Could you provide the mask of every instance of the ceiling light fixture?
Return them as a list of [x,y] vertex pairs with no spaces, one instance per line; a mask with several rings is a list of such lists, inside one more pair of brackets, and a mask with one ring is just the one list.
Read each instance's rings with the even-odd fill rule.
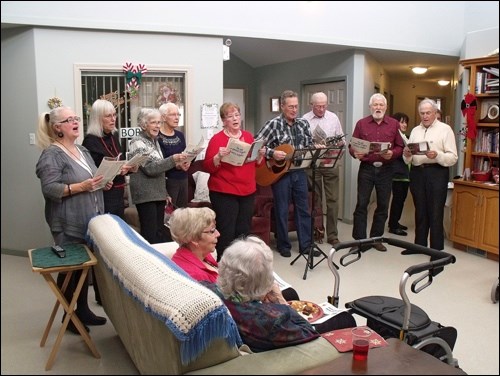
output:
[[427,72],[428,68],[429,67],[422,67],[417,66],[413,67],[410,67],[415,74],[423,74]]
[[440,80],[436,82],[438,83],[438,85],[442,86],[446,86],[451,82],[448,80]]

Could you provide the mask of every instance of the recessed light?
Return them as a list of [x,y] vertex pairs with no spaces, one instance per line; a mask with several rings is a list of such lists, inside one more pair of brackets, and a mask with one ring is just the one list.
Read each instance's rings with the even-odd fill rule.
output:
[[429,67],[422,67],[414,66],[416,67],[411,67],[412,71],[416,74],[423,74],[427,72],[428,68]]

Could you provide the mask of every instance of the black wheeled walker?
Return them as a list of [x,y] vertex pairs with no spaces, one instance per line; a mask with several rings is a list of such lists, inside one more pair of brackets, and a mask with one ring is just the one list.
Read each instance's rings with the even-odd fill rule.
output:
[[[380,237],[366,239],[340,243],[331,249],[328,258],[328,264],[334,276],[334,291],[332,297],[328,297],[328,301],[338,308],[340,275],[336,264],[346,267],[362,258],[363,252],[359,250],[369,248],[377,243],[383,243],[402,248],[401,255],[429,255],[429,261],[410,266],[404,271],[399,283],[400,299],[386,296],[366,296],[344,304],[351,312],[367,319],[367,325],[385,338],[398,338],[413,347],[428,353],[446,363],[458,368],[458,361],[454,358],[452,353],[457,337],[457,330],[452,327],[444,326],[430,319],[423,309],[411,303],[407,291],[417,294],[431,285],[438,274],[444,270],[445,266],[455,263],[456,259],[451,254],[396,239]],[[334,264],[336,254],[344,249],[348,250],[346,254],[340,257],[339,261]],[[351,251],[352,246],[358,248]],[[389,256],[394,258],[394,252]],[[408,286],[410,280],[414,281]]]

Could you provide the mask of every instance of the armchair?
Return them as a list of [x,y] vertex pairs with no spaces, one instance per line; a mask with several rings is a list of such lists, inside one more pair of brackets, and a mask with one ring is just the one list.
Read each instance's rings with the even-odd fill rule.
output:
[[[252,233],[258,236],[268,244],[270,243],[270,232],[274,233],[276,238],[276,228],[272,190],[270,186],[263,186],[257,185],[257,190],[255,204],[254,215],[252,219]],[[294,208],[293,203],[290,203],[288,213],[288,232],[296,231],[296,228],[294,218]],[[322,209],[316,206],[314,220],[314,228],[323,228],[323,216]],[[309,192],[309,207],[311,207],[312,197],[312,192]]]

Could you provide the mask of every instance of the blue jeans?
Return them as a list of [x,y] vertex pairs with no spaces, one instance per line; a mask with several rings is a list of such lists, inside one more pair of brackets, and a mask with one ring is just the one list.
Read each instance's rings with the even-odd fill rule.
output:
[[355,210],[353,214],[353,226],[352,237],[357,240],[367,238],[367,219],[368,207],[373,188],[376,190],[377,204],[374,214],[369,238],[374,237],[383,236],[385,225],[388,215],[388,210],[392,187],[393,170],[391,164],[385,164],[380,167],[375,167],[370,164],[362,162],[358,172],[357,187],[357,202]]
[[308,179],[304,170],[293,170],[283,175],[277,182],[272,185],[277,236],[277,248],[280,252],[292,249],[288,234],[288,214],[290,201],[294,203],[294,219],[297,231],[299,246],[299,251],[305,251],[310,247],[312,242],[311,233],[311,219],[308,201]]

